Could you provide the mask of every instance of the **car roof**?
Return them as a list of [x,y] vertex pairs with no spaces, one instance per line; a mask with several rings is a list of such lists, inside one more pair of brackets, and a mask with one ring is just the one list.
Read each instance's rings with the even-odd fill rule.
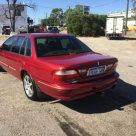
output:
[[50,37],[55,36],[53,37],[58,36],[73,36],[68,34],[64,34],[52,33],[29,33],[25,34],[17,34],[13,36],[22,36],[35,37],[47,37],[45,36]]

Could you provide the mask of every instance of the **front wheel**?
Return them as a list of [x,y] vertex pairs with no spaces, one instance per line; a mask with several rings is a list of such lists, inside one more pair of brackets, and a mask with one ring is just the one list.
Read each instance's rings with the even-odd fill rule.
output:
[[26,72],[23,77],[23,84],[25,93],[28,98],[35,101],[36,100],[38,99],[36,88],[36,86],[31,76]]

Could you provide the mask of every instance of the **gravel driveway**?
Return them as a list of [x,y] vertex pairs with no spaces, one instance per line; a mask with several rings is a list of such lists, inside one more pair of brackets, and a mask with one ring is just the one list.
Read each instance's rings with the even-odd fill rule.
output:
[[[119,61],[119,65],[117,69],[120,74],[120,78],[117,85],[115,89],[106,91],[105,96],[95,95],[72,101],[62,101],[51,98],[45,99],[41,101],[36,102],[28,100],[24,92],[22,82],[6,72],[0,69],[0,132],[0,136],[64,136],[123,136],[136,136],[136,77],[136,39],[134,38],[122,40],[108,40],[105,38],[78,38],[89,46],[93,50],[100,53],[117,57]],[[0,37],[0,45],[7,37]]]

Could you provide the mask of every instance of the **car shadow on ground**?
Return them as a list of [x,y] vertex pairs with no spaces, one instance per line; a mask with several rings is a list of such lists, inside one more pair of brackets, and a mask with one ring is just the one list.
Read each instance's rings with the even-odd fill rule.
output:
[[[117,87],[115,89],[111,89],[106,91],[104,96],[102,96],[97,94],[86,97],[79,99],[71,101],[63,101],[61,100],[57,102],[52,102],[52,104],[59,103],[60,103],[65,106],[69,108],[78,112],[86,114],[101,113],[109,112],[118,109],[116,110],[121,110],[125,109],[123,107],[130,104],[135,104],[134,102],[136,102],[136,86],[134,86],[130,84],[124,82],[123,80],[119,79],[118,82]],[[133,108],[136,107],[135,105],[133,105]]]
[[[119,79],[117,83],[117,85],[115,89],[112,89],[105,91],[105,95],[103,96],[97,94],[86,97],[71,101],[68,101],[58,100],[54,98],[50,97],[45,98],[38,101],[36,102],[49,102],[50,104],[54,104],[59,103],[69,108],[78,112],[86,114],[101,113],[109,112],[117,109],[119,110],[123,110],[123,107],[131,104],[131,106],[129,106],[135,110],[136,110],[136,86],[129,84],[120,79]],[[0,69],[0,73],[7,73],[6,71],[1,68]]]

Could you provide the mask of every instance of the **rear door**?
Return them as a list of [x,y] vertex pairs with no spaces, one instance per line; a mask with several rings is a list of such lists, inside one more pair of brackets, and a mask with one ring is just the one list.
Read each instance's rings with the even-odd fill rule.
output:
[[8,72],[9,72],[9,68],[8,59],[8,55],[11,53],[9,52],[13,43],[16,38],[17,37],[13,36],[9,38],[2,46],[2,51],[0,51],[0,66],[2,66],[2,68]]
[[8,56],[8,58],[9,70],[12,75],[18,78],[18,77],[20,73],[19,72],[19,68],[21,64],[21,56],[19,55],[20,49],[25,39],[25,36],[18,36],[14,43],[13,44],[11,50],[11,52]]
[[109,34],[107,33],[112,34],[114,31],[114,18],[107,18],[106,27],[106,33]]
[[116,33],[122,33],[123,29],[124,18],[117,18],[116,21]]

